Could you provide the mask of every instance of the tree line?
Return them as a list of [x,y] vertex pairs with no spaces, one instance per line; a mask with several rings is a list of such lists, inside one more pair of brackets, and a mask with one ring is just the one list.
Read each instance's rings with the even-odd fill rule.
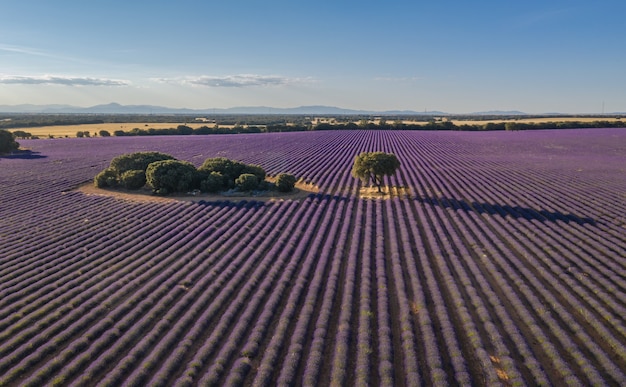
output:
[[515,121],[468,124],[457,125],[450,121],[433,121],[426,123],[406,123],[398,122],[388,123],[384,121],[377,123],[373,122],[357,123],[352,122],[346,123],[319,123],[315,125],[291,124],[256,126],[242,126],[236,125],[232,128],[216,126],[212,127],[204,126],[195,129],[185,125],[180,125],[175,128],[157,129],[151,128],[147,129],[135,128],[129,131],[115,130],[113,136],[139,136],[162,135],[194,135],[217,134],[250,133],[288,132],[301,131],[338,130],[357,130],[361,129],[374,130],[439,130],[462,131],[494,131],[505,130],[509,131],[522,130],[557,129],[592,128],[626,127],[626,121],[608,121],[600,120],[591,122],[573,121],[562,121],[534,123],[519,122]]

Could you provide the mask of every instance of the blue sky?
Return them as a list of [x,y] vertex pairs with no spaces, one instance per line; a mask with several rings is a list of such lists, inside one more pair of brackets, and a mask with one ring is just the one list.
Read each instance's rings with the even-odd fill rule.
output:
[[623,0],[571,1],[420,1],[358,1],[348,0],[288,1],[208,0],[149,1],[127,0],[57,1],[3,0],[0,15],[0,104],[67,104],[86,106],[112,102],[195,108],[218,108],[238,106],[295,107],[305,105],[325,105],[356,109],[385,110],[397,109],[432,110],[460,113],[494,110],[519,110],[530,113],[592,113],[626,111],[626,4]]

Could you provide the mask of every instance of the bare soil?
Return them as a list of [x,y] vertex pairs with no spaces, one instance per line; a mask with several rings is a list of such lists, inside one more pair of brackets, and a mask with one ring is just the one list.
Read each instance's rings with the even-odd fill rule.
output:
[[263,191],[253,195],[246,193],[239,192],[233,193],[222,193],[212,194],[208,193],[184,194],[180,194],[168,196],[159,196],[152,194],[151,189],[145,188],[134,191],[121,188],[117,189],[96,188],[92,181],[79,186],[76,190],[87,195],[96,195],[112,197],[117,199],[141,202],[164,202],[181,201],[196,202],[201,200],[208,201],[263,201],[298,200],[303,199],[312,193],[319,193],[319,189],[316,185],[300,182],[296,183],[294,191],[285,193],[276,191]]
[[361,187],[358,194],[359,198],[366,199],[390,199],[396,197],[411,197],[411,191],[409,187],[393,186],[386,186],[382,188],[382,192],[378,192],[377,187]]

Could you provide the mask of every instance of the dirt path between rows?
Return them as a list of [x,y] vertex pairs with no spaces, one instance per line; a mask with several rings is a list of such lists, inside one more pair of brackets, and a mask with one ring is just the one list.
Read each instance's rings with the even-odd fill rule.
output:
[[315,194],[320,192],[319,188],[312,184],[297,182],[294,191],[285,193],[274,191],[265,191],[261,192],[257,195],[251,195],[244,193],[214,194],[206,193],[189,194],[181,195],[160,196],[154,195],[150,189],[146,188],[135,191],[123,189],[110,189],[98,188],[94,186],[93,182],[88,182],[77,187],[76,191],[80,192],[87,195],[97,195],[111,197],[116,199],[143,202],[165,202],[180,201],[197,202],[202,200],[207,202],[218,201],[231,201],[235,202],[244,201],[263,201],[298,200],[306,198],[311,194]]

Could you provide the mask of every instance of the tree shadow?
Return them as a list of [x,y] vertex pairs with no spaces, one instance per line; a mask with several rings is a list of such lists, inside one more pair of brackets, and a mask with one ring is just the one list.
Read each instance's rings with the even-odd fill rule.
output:
[[575,223],[581,225],[588,224],[595,225],[596,221],[592,218],[569,213],[564,213],[556,211],[552,212],[550,211],[518,206],[504,205],[488,203],[482,203],[474,201],[470,202],[453,198],[441,197],[442,198],[424,197],[417,197],[413,200],[430,205],[439,206],[443,208],[451,208],[455,210],[462,210],[466,212],[474,212],[480,214],[487,214],[493,216],[498,215],[504,218],[509,217],[515,219],[519,219],[534,220],[542,222],[552,222],[561,221],[565,223]]
[[0,158],[9,159],[37,159],[46,158],[49,156],[42,155],[38,152],[34,152],[29,150],[18,150],[8,154],[4,155],[0,155]]

